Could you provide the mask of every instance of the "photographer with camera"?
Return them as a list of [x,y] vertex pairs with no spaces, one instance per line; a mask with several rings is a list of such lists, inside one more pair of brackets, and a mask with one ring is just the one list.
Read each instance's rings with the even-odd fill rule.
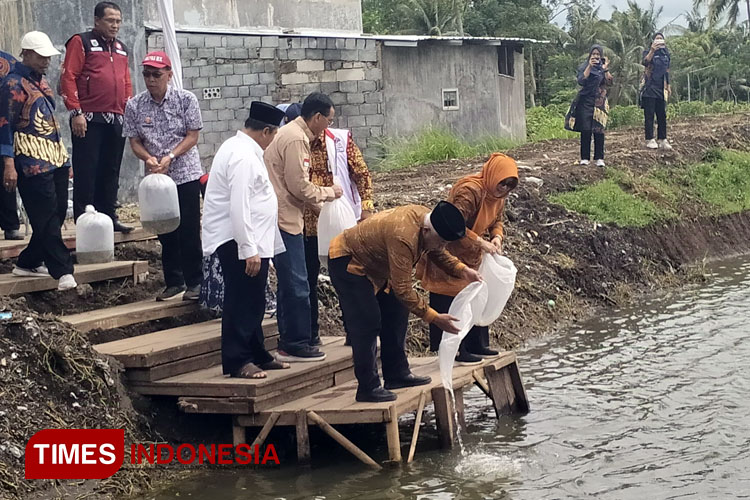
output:
[[607,98],[608,88],[612,83],[613,79],[609,72],[608,63],[603,56],[605,50],[599,45],[594,45],[591,49],[587,60],[578,69],[577,81],[581,87],[566,116],[565,129],[580,132],[581,136],[580,157],[580,165],[585,166],[590,163],[592,135],[595,144],[594,159],[598,167],[604,167],[604,132],[607,125],[609,109]]
[[[666,107],[671,91],[669,70],[671,58],[663,33],[657,33],[649,49],[644,51],[642,63],[645,68],[644,74],[641,82],[640,95],[641,106],[644,111],[646,148],[652,149],[673,150],[667,139]],[[656,116],[658,127],[658,143],[654,139],[654,116]]]

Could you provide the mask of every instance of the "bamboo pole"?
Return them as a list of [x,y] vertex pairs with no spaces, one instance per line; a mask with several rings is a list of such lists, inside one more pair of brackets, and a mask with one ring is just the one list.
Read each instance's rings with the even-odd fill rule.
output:
[[397,406],[394,404],[389,407],[390,421],[386,423],[387,442],[388,444],[390,461],[394,463],[400,463],[402,460],[399,432]]
[[308,419],[317,425],[326,433],[357,458],[364,463],[380,470],[382,467],[365,453],[313,411],[308,411],[307,415]]
[[276,412],[272,412],[262,428],[260,432],[256,438],[251,445],[251,449],[255,449],[255,445],[262,446],[264,442],[270,433],[272,429],[280,417],[280,413]]
[[423,413],[426,402],[426,392],[423,391],[420,396],[416,416],[412,438],[409,452],[407,460],[407,463],[412,463],[415,452]]

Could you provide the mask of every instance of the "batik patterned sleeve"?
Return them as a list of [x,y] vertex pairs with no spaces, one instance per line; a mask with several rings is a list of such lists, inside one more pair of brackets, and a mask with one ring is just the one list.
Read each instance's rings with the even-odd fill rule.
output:
[[372,180],[369,170],[360,149],[355,143],[350,132],[347,144],[347,155],[350,174],[356,185],[362,202],[362,210],[369,211],[374,211]]
[[9,77],[0,88],[0,156],[14,158],[14,125],[21,109],[27,98],[26,94],[18,84],[18,80],[13,77]]
[[202,118],[198,100],[196,96],[191,92],[185,91],[183,95],[183,108],[185,111],[185,118],[186,129],[191,131],[194,130],[201,130],[203,126]]
[[438,315],[416,291],[413,286],[412,278],[413,264],[415,256],[409,245],[397,237],[393,237],[387,242],[388,262],[390,273],[389,281],[392,292],[404,305],[409,311],[429,323]]
[[126,105],[122,133],[123,137],[130,138],[139,137],[139,134],[137,126],[137,98],[128,100]]

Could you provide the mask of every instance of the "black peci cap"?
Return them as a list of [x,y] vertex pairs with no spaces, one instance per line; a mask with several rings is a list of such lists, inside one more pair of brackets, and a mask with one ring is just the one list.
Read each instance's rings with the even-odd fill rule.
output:
[[253,101],[250,107],[249,118],[268,125],[271,126],[278,127],[284,116],[284,112],[272,105],[259,101]]
[[454,241],[463,238],[466,234],[466,223],[464,218],[460,211],[451,203],[444,201],[440,201],[433,210],[430,216],[430,221],[433,227],[440,237],[447,241]]

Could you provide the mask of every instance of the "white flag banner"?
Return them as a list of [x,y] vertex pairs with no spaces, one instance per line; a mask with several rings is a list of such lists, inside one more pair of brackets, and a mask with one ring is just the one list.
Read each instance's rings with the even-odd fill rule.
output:
[[172,69],[173,73],[172,84],[179,89],[183,89],[181,60],[177,42],[174,18],[173,0],[157,0],[158,8],[162,29],[164,39],[165,51],[172,63]]

